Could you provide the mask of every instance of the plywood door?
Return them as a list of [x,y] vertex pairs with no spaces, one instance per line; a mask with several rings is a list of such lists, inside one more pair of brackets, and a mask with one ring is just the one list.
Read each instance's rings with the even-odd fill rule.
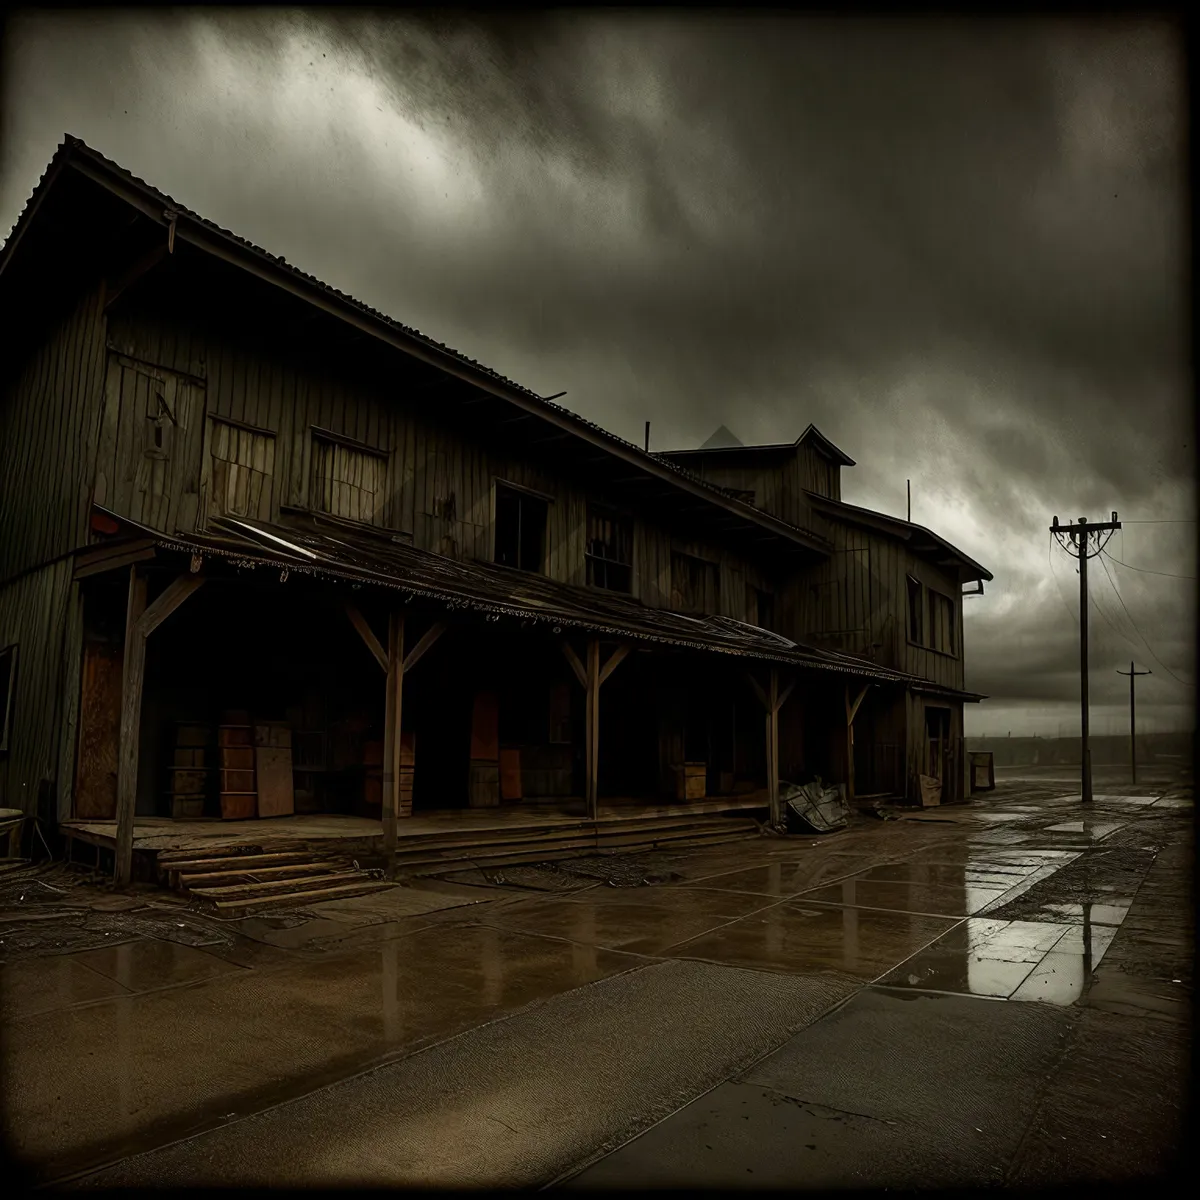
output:
[[117,779],[123,659],[122,647],[112,642],[88,638],[84,647],[79,726],[79,744],[73,814],[76,818],[111,820],[116,816]]
[[263,818],[276,816],[291,815],[294,811],[292,756],[290,747],[261,745],[255,747],[255,760],[258,795],[258,816]]

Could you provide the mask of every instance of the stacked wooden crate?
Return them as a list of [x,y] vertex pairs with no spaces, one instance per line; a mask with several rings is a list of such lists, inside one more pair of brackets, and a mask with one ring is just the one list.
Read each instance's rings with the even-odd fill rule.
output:
[[188,722],[176,722],[172,764],[170,768],[170,785],[171,815],[174,819],[203,817],[208,784],[207,749],[210,738],[210,727]]
[[[384,743],[379,741],[365,743],[364,750],[365,780],[364,787],[364,798],[368,816],[382,816],[384,761]],[[413,779],[415,759],[415,734],[411,731],[404,731],[401,736],[400,755],[400,772],[396,802],[397,817],[412,816]]]
[[472,716],[469,787],[469,808],[496,808],[500,802],[500,767],[498,701],[495,693],[481,692],[475,696]]
[[254,729],[247,712],[228,712],[223,715],[222,722],[218,729],[218,748],[221,815],[223,819],[245,819],[257,816],[257,791],[255,765]]

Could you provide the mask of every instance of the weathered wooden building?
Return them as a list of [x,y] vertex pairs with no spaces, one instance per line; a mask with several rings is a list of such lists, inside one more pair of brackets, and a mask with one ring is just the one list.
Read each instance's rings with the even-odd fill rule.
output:
[[86,819],[114,822],[119,874],[138,818],[208,818],[311,812],[372,818],[393,847],[412,811],[578,804],[585,817],[662,797],[778,808],[778,779],[821,777],[916,797],[918,774],[940,774],[950,794],[961,790],[961,708],[963,703],[960,585],[991,575],[928,531],[841,503],[837,472],[851,461],[811,427],[794,446],[652,455],[371,309],[193,213],[71,137],[57,152],[0,255],[0,297],[7,334],[0,425],[0,802],[62,825]]

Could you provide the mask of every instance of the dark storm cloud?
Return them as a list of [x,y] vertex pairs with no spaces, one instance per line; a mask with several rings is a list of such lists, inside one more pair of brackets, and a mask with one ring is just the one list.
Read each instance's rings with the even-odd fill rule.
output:
[[[650,418],[656,446],[699,444],[722,422],[746,442],[792,439],[813,420],[860,463],[843,474],[846,499],[901,514],[913,478],[913,518],[937,529],[996,573],[996,585],[966,609],[969,685],[1031,707],[1072,696],[1077,633],[1047,571],[1049,516],[1190,517],[1193,464],[1186,337],[1183,65],[1175,31],[1158,22],[864,22],[627,13],[465,19],[335,11],[32,16],[8,49],[9,146],[2,215],[13,218],[66,128],[203,213],[396,316],[548,394],[634,441]],[[1178,675],[1192,679],[1193,585],[1129,574],[1117,581],[1142,632]],[[1129,530],[1130,562],[1195,576],[1194,543],[1172,526]],[[1094,634],[1097,656],[1128,662],[1129,646],[1110,632]],[[1147,696],[1178,703],[1180,687],[1155,679]],[[1061,557],[1056,566],[1070,605],[1075,576]]]

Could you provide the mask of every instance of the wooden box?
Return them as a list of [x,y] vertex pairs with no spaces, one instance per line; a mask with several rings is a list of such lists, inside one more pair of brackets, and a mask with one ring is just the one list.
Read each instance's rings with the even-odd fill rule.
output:
[[219,773],[221,793],[248,793],[252,794],[256,792],[256,774],[254,770],[234,769],[228,769],[222,768]]
[[253,770],[255,762],[255,747],[247,745],[248,746],[222,747],[218,752],[220,768],[224,770]]
[[680,763],[676,768],[676,799],[683,801],[701,800],[705,797],[707,789],[707,763]]
[[248,747],[253,746],[253,726],[248,725],[223,725],[218,728],[218,746],[223,748],[228,747]]
[[172,796],[171,815],[173,819],[196,819],[204,816],[204,800],[202,796],[177,796]]
[[469,788],[469,808],[489,808],[498,807],[500,799],[500,766],[494,762],[471,761],[470,765]]
[[176,769],[204,769],[206,762],[206,750],[202,747],[188,747],[176,746],[173,752],[173,759],[172,766]]
[[222,819],[249,819],[257,816],[257,797],[255,792],[243,793],[236,793],[222,792],[220,799]]
[[170,791],[173,796],[194,795],[203,796],[206,789],[207,777],[207,771],[177,767],[171,769],[171,784]]

